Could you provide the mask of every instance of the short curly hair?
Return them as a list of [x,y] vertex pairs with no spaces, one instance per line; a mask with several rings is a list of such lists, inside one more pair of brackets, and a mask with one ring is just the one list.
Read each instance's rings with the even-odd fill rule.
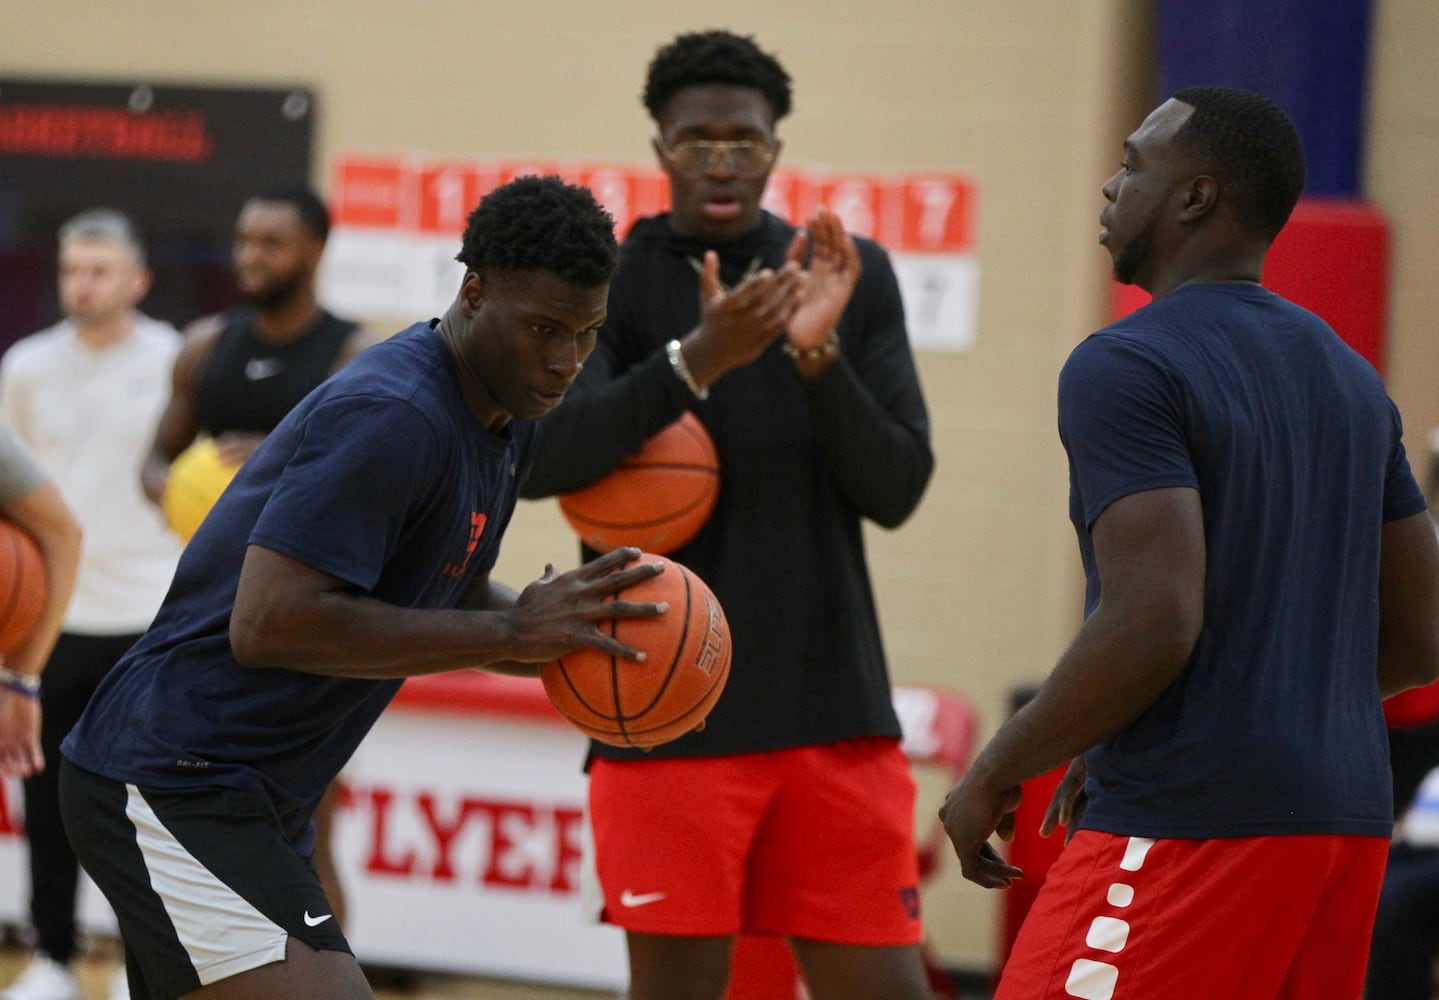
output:
[[591,288],[606,284],[613,276],[619,259],[613,217],[601,207],[588,188],[568,184],[553,176],[522,176],[489,192],[469,215],[457,261],[479,274],[546,271],[577,287]]
[[791,78],[774,56],[761,50],[751,36],[742,36],[720,30],[680,34],[657,52],[649,66],[642,100],[651,117],[658,122],[673,94],[689,86],[718,83],[752,87],[761,91],[770,105],[776,122],[788,115],[792,106]]
[[294,208],[302,226],[321,244],[327,242],[331,228],[331,216],[325,203],[313,189],[302,185],[277,185],[257,191],[250,196],[249,201],[288,204]]
[[1305,187],[1306,165],[1301,139],[1291,119],[1275,101],[1252,91],[1229,87],[1197,86],[1177,90],[1172,99],[1190,105],[1194,110],[1176,134],[1175,140],[1197,161],[1195,166],[1212,173],[1233,200],[1238,221],[1251,231],[1271,239],[1283,228]]

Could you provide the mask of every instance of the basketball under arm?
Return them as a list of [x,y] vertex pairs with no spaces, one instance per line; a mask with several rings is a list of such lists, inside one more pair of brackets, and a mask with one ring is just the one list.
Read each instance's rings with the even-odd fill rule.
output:
[[46,598],[38,620],[29,637],[6,658],[6,666],[21,673],[38,674],[43,670],[58,637],[74,587],[79,564],[82,532],[53,481],[48,480],[31,493],[3,505],[5,514],[34,538],[40,551],[46,575]]

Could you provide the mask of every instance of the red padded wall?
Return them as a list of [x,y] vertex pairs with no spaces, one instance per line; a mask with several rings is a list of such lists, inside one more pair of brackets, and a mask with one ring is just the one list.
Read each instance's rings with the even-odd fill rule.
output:
[[[1389,244],[1388,223],[1374,207],[1353,199],[1329,198],[1303,198],[1268,253],[1262,284],[1323,317],[1349,345],[1383,372]],[[1126,315],[1149,301],[1149,295],[1136,287],[1114,284],[1113,319]]]

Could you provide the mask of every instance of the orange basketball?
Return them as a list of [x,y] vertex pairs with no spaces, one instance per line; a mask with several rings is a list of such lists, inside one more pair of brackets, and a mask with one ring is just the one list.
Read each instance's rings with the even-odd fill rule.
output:
[[587,646],[543,666],[540,673],[547,695],[561,714],[592,739],[615,746],[647,748],[673,740],[699,727],[724,690],[731,663],[730,634],[722,608],[710,589],[690,569],[660,556],[644,554],[639,561],[664,563],[664,572],[620,593],[624,600],[669,602],[668,610],[659,617],[611,620],[606,626],[621,642],[646,652],[645,662],[623,659]]
[[688,410],[680,419],[645,442],[638,453],[626,459],[613,473],[585,488],[559,497],[560,510],[584,543],[601,553],[623,546],[635,546],[648,553],[669,553],[690,542],[708,520],[718,498],[719,472],[717,452],[707,430]]
[[41,617],[48,589],[48,580],[42,555],[37,544],[28,532],[7,519],[0,518],[0,655],[10,655],[30,637]]

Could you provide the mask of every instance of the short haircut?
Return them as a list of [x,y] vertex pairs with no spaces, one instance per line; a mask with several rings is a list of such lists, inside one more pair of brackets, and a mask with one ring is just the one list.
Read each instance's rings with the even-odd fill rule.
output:
[[702,32],[682,34],[658,51],[649,66],[642,100],[651,117],[658,121],[670,99],[679,91],[690,86],[706,84],[730,84],[755,88],[762,92],[770,105],[776,122],[785,117],[792,108],[791,79],[777,59],[759,48],[751,36],[740,36],[726,31],[713,30]]
[[1177,90],[1173,98],[1195,109],[1177,134],[1176,139],[1220,184],[1223,192],[1233,198],[1237,220],[1251,231],[1271,239],[1283,228],[1305,187],[1306,167],[1302,143],[1294,123],[1277,103],[1257,93],[1237,88],[1198,86]]
[[130,217],[119,211],[108,208],[94,208],[77,214],[62,225],[58,232],[58,244],[63,247],[67,242],[78,239],[101,240],[121,243],[130,249],[137,263],[143,265],[146,260],[145,248],[136,225]]
[[292,185],[267,188],[253,194],[248,200],[288,204],[294,207],[302,225],[322,244],[327,241],[331,226],[331,217],[325,202],[309,187]]
[[612,216],[601,207],[588,188],[567,184],[555,176],[523,176],[489,192],[469,215],[457,260],[479,275],[515,275],[526,272],[545,271],[576,287],[593,288],[609,282],[619,261]]

